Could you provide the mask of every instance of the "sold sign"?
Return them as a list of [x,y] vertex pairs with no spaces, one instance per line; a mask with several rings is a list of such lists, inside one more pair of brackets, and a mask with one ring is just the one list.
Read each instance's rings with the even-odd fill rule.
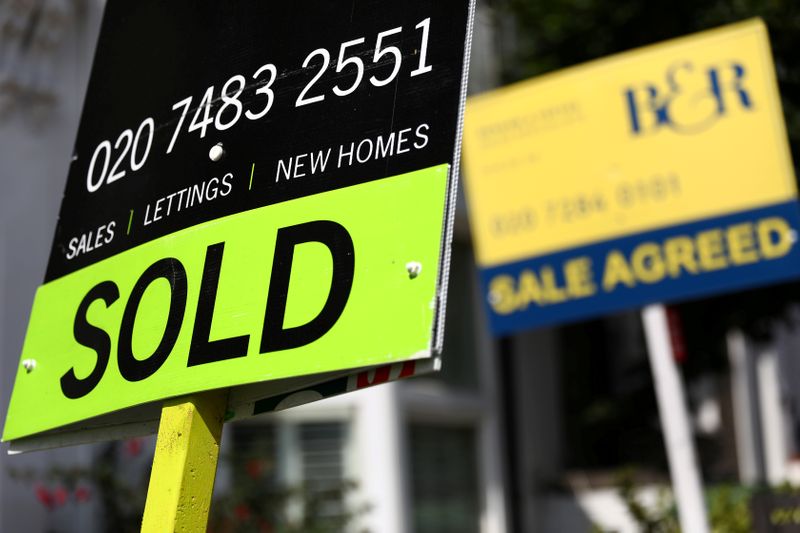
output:
[[311,3],[305,8],[244,0],[214,3],[109,1],[46,277],[37,292],[3,436],[7,440],[109,423],[130,408],[199,391],[270,381],[273,396],[291,392],[280,380],[303,377],[359,375],[370,368],[430,357],[439,353],[456,171],[460,112],[464,96],[465,48],[472,5],[466,0],[347,7]]

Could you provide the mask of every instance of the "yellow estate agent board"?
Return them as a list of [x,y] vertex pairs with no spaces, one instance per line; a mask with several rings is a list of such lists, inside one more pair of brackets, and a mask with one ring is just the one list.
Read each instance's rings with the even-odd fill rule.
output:
[[493,329],[498,335],[533,326],[585,317],[659,301],[677,300],[794,278],[800,267],[795,243],[798,215],[796,184],[788,146],[766,28],[760,20],[753,20],[613,56],[481,95],[468,101],[464,135],[467,187],[473,231]]

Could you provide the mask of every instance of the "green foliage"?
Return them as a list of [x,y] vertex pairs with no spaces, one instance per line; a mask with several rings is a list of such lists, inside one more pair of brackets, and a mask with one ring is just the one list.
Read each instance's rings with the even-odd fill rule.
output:
[[269,443],[256,441],[221,458],[230,469],[232,480],[230,489],[214,500],[208,530],[212,533],[336,533],[344,531],[369,509],[368,505],[354,506],[348,504],[357,485],[351,481],[334,481],[321,484],[287,487],[279,483],[276,466],[264,451],[270,449]]
[[[101,513],[102,530],[120,533],[137,533],[140,529],[150,471],[149,462],[152,457],[142,453],[141,439],[134,439],[122,443],[114,442],[104,445],[90,468],[53,466],[45,471],[9,469],[9,473],[12,478],[31,484],[36,497],[48,513],[68,505],[79,505],[98,500]],[[50,530],[54,533],[60,530],[55,524]]]
[[209,525],[209,533],[340,533],[353,523],[357,517],[369,510],[366,505],[355,509],[343,509],[339,512],[331,513],[327,510],[333,500],[344,501],[350,492],[357,487],[351,482],[345,482],[338,486],[322,491],[303,486],[293,489],[260,487],[255,483],[237,487],[234,491],[215,500]]
[[[617,481],[617,488],[631,517],[642,533],[680,533],[677,510],[671,491],[666,486],[660,489],[658,498],[654,505],[646,505],[637,493],[632,470],[628,470],[620,474]],[[712,533],[751,533],[753,526],[750,503],[754,490],[736,485],[720,485],[706,489],[706,501]],[[601,533],[605,531],[598,525],[593,525],[593,533]],[[782,489],[773,489],[778,492]]]
[[[334,482],[322,487],[284,487],[275,482],[274,465],[256,453],[235,452],[221,459],[231,468],[234,482],[230,491],[214,497],[208,531],[214,533],[340,533],[369,510],[367,505],[353,507],[347,502],[356,485],[351,482]],[[152,453],[145,453],[140,438],[123,442],[113,442],[105,445],[90,467],[50,468],[44,471],[9,469],[10,477],[31,485],[35,496],[48,513],[69,505],[81,505],[91,501],[99,502],[102,522],[100,530],[118,533],[139,533],[149,479]],[[51,533],[59,532],[57,520],[52,520]]]
[[658,498],[654,506],[649,507],[643,503],[637,494],[632,470],[621,473],[618,477],[617,487],[628,511],[642,533],[680,533],[677,517],[677,511],[670,491],[664,488],[659,491]]
[[744,487],[732,485],[721,485],[708,490],[707,498],[709,517],[712,527],[712,533],[750,533],[752,529],[752,519],[749,501],[752,491]]

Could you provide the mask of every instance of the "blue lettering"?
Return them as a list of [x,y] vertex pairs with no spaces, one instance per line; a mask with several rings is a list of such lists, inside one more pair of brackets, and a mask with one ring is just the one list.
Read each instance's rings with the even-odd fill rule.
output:
[[[697,133],[706,129],[729,112],[737,103],[745,110],[752,110],[753,102],[750,92],[746,87],[746,69],[742,64],[734,62],[724,67],[712,66],[707,68],[705,78],[691,75],[693,69],[691,63],[683,62],[669,68],[665,74],[665,91],[661,92],[656,84],[648,84],[638,88],[627,88],[624,92],[624,96],[629,118],[632,135],[642,135],[650,131],[655,131],[662,126],[668,126],[675,132],[681,134]],[[686,81],[691,82],[694,78],[694,86],[698,90],[687,93],[683,90],[683,82],[678,82],[678,73],[685,73],[684,78],[689,77]]]

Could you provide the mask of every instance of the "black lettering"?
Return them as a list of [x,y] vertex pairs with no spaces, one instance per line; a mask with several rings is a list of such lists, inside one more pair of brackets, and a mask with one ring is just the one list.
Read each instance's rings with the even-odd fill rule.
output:
[[111,339],[106,331],[89,323],[87,319],[88,309],[95,300],[102,300],[108,309],[119,297],[119,291],[117,285],[110,281],[105,281],[92,288],[82,300],[76,313],[73,329],[74,338],[79,344],[93,349],[97,355],[97,362],[93,370],[86,378],[81,379],[77,377],[73,367],[61,377],[60,381],[62,393],[68,398],[77,399],[87,395],[97,386],[104,374],[109,360],[111,349]]
[[249,335],[211,341],[209,337],[214,313],[224,249],[224,242],[209,246],[207,250],[192,337],[187,366],[194,366],[234,358],[246,356],[249,342]]
[[[299,347],[310,343],[322,337],[336,322],[345,308],[352,287],[355,264],[353,241],[346,229],[338,223],[331,221],[315,221],[278,229],[261,342],[260,352],[263,353]],[[320,242],[330,249],[333,261],[333,270],[331,287],[323,309],[314,319],[304,325],[283,329],[289,283],[295,246],[306,242]]]
[[[166,360],[177,340],[185,312],[187,293],[187,276],[183,265],[176,258],[166,258],[158,261],[149,267],[138,279],[132,291],[124,312],[120,328],[118,347],[118,364],[120,372],[124,379],[133,382],[145,379],[158,370]],[[153,353],[145,358],[139,359],[133,354],[132,343],[133,327],[141,300],[147,288],[160,277],[169,281],[171,291],[170,306],[164,333],[159,344]]]

